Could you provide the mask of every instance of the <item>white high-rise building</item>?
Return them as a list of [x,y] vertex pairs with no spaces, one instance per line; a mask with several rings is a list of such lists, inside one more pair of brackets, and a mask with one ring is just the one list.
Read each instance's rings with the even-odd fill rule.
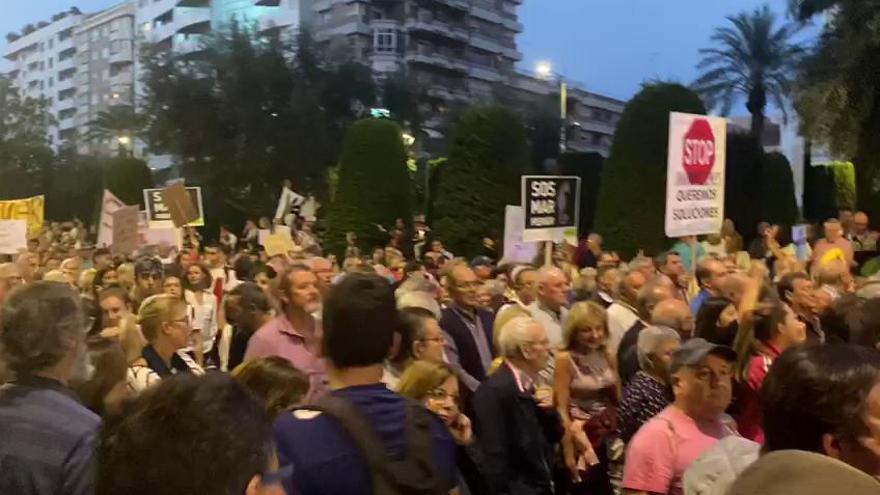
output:
[[76,8],[55,15],[49,20],[26,26],[17,34],[11,34],[6,38],[9,42],[4,51],[4,57],[11,62],[13,67],[7,76],[19,87],[22,97],[45,98],[53,121],[49,128],[47,139],[50,145],[55,149],[75,135],[76,131],[77,50],[74,33],[83,17]]

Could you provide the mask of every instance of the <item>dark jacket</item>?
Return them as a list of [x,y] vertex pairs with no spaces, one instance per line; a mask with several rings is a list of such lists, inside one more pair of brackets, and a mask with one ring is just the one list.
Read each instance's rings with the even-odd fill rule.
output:
[[553,493],[552,483],[553,471],[553,446],[562,437],[562,426],[557,412],[540,409],[531,395],[520,392],[512,372],[508,366],[503,365],[481,385],[474,396],[475,426],[476,439],[483,456],[484,475],[491,495],[549,495]]
[[[459,310],[450,307],[443,310],[440,322],[441,327],[453,340],[458,352],[460,366],[475,379],[481,382],[485,379],[487,370],[484,369],[476,343],[467,325],[463,320]],[[484,310],[477,310],[476,317],[480,320],[490,351],[494,357],[494,350],[492,334],[494,319],[494,314]]]
[[637,348],[638,337],[642,330],[646,328],[645,323],[641,320],[637,320],[624,334],[619,345],[617,357],[618,361],[618,372],[623,388],[628,384],[640,369]]

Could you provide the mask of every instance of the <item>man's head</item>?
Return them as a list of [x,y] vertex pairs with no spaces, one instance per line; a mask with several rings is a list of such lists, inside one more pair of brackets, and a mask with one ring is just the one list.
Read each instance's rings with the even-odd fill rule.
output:
[[444,351],[445,337],[439,325],[436,315],[429,310],[421,307],[408,307],[401,310],[401,316],[404,323],[409,329],[412,340],[412,356],[416,359],[440,363],[444,362]]
[[833,242],[841,238],[843,234],[843,228],[841,224],[840,220],[832,218],[828,220],[824,223],[824,229],[825,239],[830,242]]
[[594,253],[600,253],[602,250],[603,241],[602,236],[596,233],[588,234],[587,241],[587,245],[588,249]]
[[654,307],[662,301],[673,298],[673,290],[668,278],[662,275],[658,275],[648,281],[639,292],[637,303],[638,310],[642,319],[649,320]]
[[645,256],[637,256],[629,263],[630,271],[638,271],[644,276],[645,280],[650,280],[656,273],[656,269],[654,265],[654,261],[650,258]]
[[766,451],[796,449],[824,454],[842,461],[875,477],[880,477],[880,354],[877,350],[856,346],[828,344],[820,346],[793,347],[776,359],[761,387],[760,402],[763,412]]
[[431,251],[436,252],[434,253],[442,254],[445,250],[443,243],[439,240],[433,240],[431,243]]
[[647,282],[647,280],[643,273],[639,271],[633,270],[626,274],[621,281],[619,289],[619,296],[623,301],[632,306],[636,306],[638,301],[638,296],[641,289]]
[[568,304],[568,299],[570,287],[567,279],[564,273],[557,267],[550,266],[541,268],[538,273],[538,278],[537,297],[541,305],[554,311],[558,311]]
[[322,344],[323,354],[335,369],[372,366],[383,363],[391,348],[394,334],[402,329],[401,319],[396,307],[393,290],[386,280],[375,274],[352,273],[346,276],[337,284],[332,287],[323,307],[323,335]]
[[110,267],[112,261],[112,257],[109,249],[105,248],[96,248],[92,255],[93,268],[98,270]]
[[817,282],[821,285],[825,285],[833,287],[842,293],[854,291],[855,286],[852,275],[845,262],[841,260],[833,260],[821,266],[816,274]]
[[727,275],[727,270],[723,263],[714,258],[709,257],[705,257],[697,264],[696,271],[697,280],[701,288],[707,290],[710,294],[715,296],[722,295],[722,289],[724,281]]
[[848,208],[844,208],[839,210],[839,216],[838,216],[841,226],[845,232],[848,232],[852,225],[854,215],[852,210]]
[[227,251],[225,246],[218,244],[213,244],[206,247],[204,251],[204,262],[211,268],[220,268],[226,265]]
[[618,261],[615,256],[613,252],[603,252],[599,254],[597,261],[597,268],[616,268]]
[[452,265],[451,269],[447,271],[447,287],[450,296],[455,303],[464,308],[469,309],[475,309],[478,305],[478,289],[481,283],[476,275],[470,267],[463,262],[459,262]]
[[318,279],[306,265],[297,264],[290,267],[281,275],[278,285],[278,298],[285,312],[300,312],[310,314],[320,309],[322,299],[318,286]]
[[674,329],[680,333],[682,340],[686,340],[692,336],[694,329],[694,318],[687,303],[674,298],[670,298],[657,303],[651,313],[651,323],[655,325],[668,327]]
[[673,353],[681,347],[681,337],[677,331],[671,328],[659,326],[649,326],[639,333],[637,345],[637,354],[640,368],[647,373],[668,381]]
[[76,257],[71,257],[63,260],[60,265],[61,270],[72,285],[75,285],[79,279],[82,268],[82,261]]
[[698,421],[717,421],[730,404],[732,392],[731,382],[736,354],[731,348],[712,344],[699,337],[683,343],[680,349],[673,354],[670,368],[671,380],[675,397],[675,404],[687,414]]
[[78,295],[73,289],[63,283],[38,281],[14,291],[5,302],[0,312],[0,358],[14,375],[45,374],[64,382],[77,377],[84,377],[86,365],[85,322]]
[[12,263],[2,263],[0,266],[0,303],[2,303],[8,295],[14,288],[23,284],[23,278],[18,266]]
[[601,291],[606,293],[616,298],[616,289],[618,288],[621,279],[619,270],[612,266],[606,266],[598,268],[597,279],[597,288]]
[[470,266],[480,280],[489,280],[492,278],[493,264],[492,260],[485,256],[478,256],[471,261]]
[[319,286],[322,296],[326,296],[335,275],[332,262],[322,257],[312,257],[309,261],[310,268],[317,278]]
[[96,494],[165,495],[188,493],[195,487],[202,493],[260,495],[279,495],[283,493],[272,437],[271,420],[264,408],[250,392],[224,373],[201,376],[183,373],[168,378],[138,397],[118,420],[106,426],[102,432],[97,455]]
[[853,232],[859,235],[863,234],[868,231],[869,225],[869,217],[865,212],[859,211],[854,215],[853,220]]
[[742,273],[728,273],[721,285],[721,295],[737,305],[741,302],[749,283],[749,277]]
[[265,321],[271,313],[272,305],[264,291],[254,283],[246,282],[236,286],[233,290],[228,293],[225,299],[226,316],[228,320],[246,332],[251,333],[256,332]]
[[667,251],[657,256],[654,261],[657,270],[661,273],[669,277],[673,282],[677,282],[685,273],[685,268],[682,262],[681,257],[676,251]]
[[136,287],[141,297],[146,297],[160,293],[162,290],[162,283],[164,275],[164,269],[162,263],[157,259],[150,257],[142,257],[136,261],[134,268]]
[[808,315],[812,314],[816,307],[816,301],[814,283],[805,273],[799,272],[795,272],[783,276],[777,286],[779,298],[790,305],[795,312],[801,315]]
[[519,300],[523,305],[530,305],[536,300],[537,296],[538,271],[530,266],[522,266],[516,268],[512,271],[513,279],[513,286]]
[[127,293],[122,289],[118,287],[109,287],[102,290],[98,294],[98,301],[102,317],[101,322],[103,328],[115,327],[119,326],[122,319],[131,313],[131,304]]
[[515,317],[505,324],[500,330],[496,338],[499,354],[504,358],[512,362],[518,367],[534,376],[546,367],[549,358],[550,344],[545,330],[539,323],[529,317]]

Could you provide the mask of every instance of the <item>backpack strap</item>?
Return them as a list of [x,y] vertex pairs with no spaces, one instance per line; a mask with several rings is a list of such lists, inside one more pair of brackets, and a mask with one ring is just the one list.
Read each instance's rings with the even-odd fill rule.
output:
[[329,414],[335,418],[354,442],[356,446],[362,454],[375,480],[377,475],[386,471],[388,460],[385,447],[381,440],[375,433],[374,429],[354,406],[349,401],[328,394],[321,398],[315,406],[308,406],[304,409],[318,410]]

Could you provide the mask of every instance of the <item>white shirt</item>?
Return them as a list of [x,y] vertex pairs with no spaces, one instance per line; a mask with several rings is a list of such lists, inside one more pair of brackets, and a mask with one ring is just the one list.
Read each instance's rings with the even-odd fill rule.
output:
[[196,300],[196,295],[193,291],[185,290],[185,301],[192,306],[194,311],[194,315],[192,327],[200,330],[203,341],[203,352],[208,353],[213,346],[215,337],[218,331],[217,314],[217,306],[214,294],[206,290],[202,292],[202,300],[201,304]]
[[[152,369],[146,365],[134,364],[128,367],[126,380],[129,391],[135,393],[139,393],[152,386],[157,384],[161,381],[161,377]],[[186,364],[192,373],[198,375],[204,375],[204,370],[187,354],[183,350],[175,352]],[[172,373],[178,373],[172,367]]]
[[618,301],[610,305],[607,310],[607,315],[609,338],[607,346],[610,352],[615,355],[623,336],[628,329],[632,327],[639,319],[637,312],[630,306],[624,303]]
[[531,313],[533,318],[540,323],[546,332],[552,348],[557,349],[561,348],[563,344],[563,329],[568,313],[567,308],[562,307],[558,315],[551,311],[540,306],[539,302],[537,301],[527,307]]

